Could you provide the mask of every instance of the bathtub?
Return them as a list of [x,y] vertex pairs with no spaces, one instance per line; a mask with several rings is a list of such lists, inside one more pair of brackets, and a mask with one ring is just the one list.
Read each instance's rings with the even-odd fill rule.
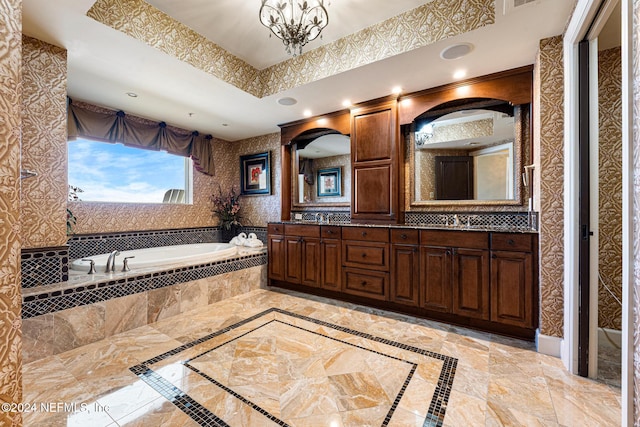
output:
[[[123,258],[132,256],[136,257],[128,260],[130,270],[157,266],[160,267],[168,265],[183,264],[192,264],[205,263],[217,260],[223,257],[233,255],[237,253],[237,247],[226,243],[200,243],[198,244],[190,244],[158,247],[125,251],[121,251],[116,258],[115,271],[120,272],[123,267]],[[85,258],[94,260],[95,264],[96,273],[104,273],[106,268],[106,264],[109,254],[91,256]],[[71,263],[72,270],[89,272],[90,262],[78,259]]]

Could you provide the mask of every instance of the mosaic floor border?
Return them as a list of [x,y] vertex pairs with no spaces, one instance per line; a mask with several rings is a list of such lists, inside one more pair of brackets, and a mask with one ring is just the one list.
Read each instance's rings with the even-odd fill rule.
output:
[[[270,308],[224,328],[149,359],[142,363],[131,367],[130,371],[176,406],[192,419],[201,425],[208,426],[228,426],[226,422],[152,369],[152,365],[170,358],[199,345],[274,313],[309,322],[327,328],[378,343],[380,343],[442,361],[442,366],[435,390],[429,404],[429,408],[423,426],[442,426],[456,370],[458,359],[372,335],[310,317],[277,308]],[[260,413],[272,422],[282,426],[289,426],[286,422],[278,418],[225,385],[194,367],[190,362],[206,354],[232,342],[273,322],[278,322],[351,346],[411,364],[411,370],[382,423],[382,427],[387,427],[418,365],[410,361],[317,332],[285,321],[273,319],[265,319],[266,321],[258,326],[187,359],[181,362],[183,366],[198,374],[217,387],[225,391]]]

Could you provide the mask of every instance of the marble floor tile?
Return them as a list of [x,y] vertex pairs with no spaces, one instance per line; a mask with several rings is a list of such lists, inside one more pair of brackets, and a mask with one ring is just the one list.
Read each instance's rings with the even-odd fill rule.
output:
[[613,385],[577,377],[567,373],[558,359],[536,353],[532,343],[327,299],[285,291],[256,290],[149,324],[79,348],[24,365],[23,375],[25,402],[55,401],[81,403],[92,410],[63,413],[41,412],[25,414],[25,426],[137,426],[194,426],[198,425],[323,427],[380,426],[545,426],[620,425],[620,390]]

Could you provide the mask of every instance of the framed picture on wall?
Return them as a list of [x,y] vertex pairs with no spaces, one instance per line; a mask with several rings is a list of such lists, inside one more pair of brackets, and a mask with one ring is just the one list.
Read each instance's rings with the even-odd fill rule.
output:
[[317,170],[317,193],[318,197],[337,196],[342,196],[341,168],[337,168],[321,169]]
[[241,180],[241,195],[267,195],[271,194],[270,152],[240,156]]

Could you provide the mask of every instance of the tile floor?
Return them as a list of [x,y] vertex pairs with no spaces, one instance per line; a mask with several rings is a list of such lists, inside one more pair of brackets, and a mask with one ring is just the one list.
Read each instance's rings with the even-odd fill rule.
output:
[[499,426],[503,425],[546,426],[620,425],[620,390],[612,386],[567,374],[559,359],[536,353],[530,343],[353,305],[284,291],[257,290],[23,366],[24,402],[37,405],[24,411],[25,426],[266,426]]

